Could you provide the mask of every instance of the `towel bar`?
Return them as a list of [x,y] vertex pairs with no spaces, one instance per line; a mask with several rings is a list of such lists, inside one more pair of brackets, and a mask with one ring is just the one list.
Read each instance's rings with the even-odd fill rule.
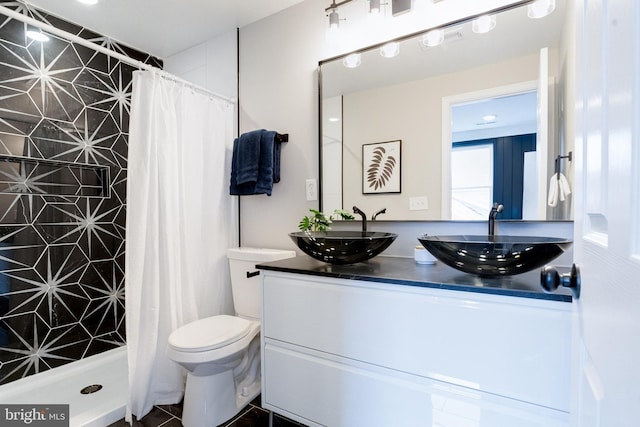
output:
[[[570,161],[572,161],[572,152],[569,152],[568,155],[563,156],[559,155],[556,157],[555,162],[555,174],[557,174],[559,174],[560,170],[560,161],[563,159],[567,159]],[[558,175],[558,179],[559,179],[559,175]]]
[[284,134],[276,133],[276,134],[275,138],[277,142],[283,143],[284,142],[288,142],[289,136],[288,134]]

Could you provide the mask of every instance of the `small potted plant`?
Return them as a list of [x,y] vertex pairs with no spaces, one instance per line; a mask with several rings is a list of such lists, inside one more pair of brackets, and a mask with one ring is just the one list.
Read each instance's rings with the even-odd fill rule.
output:
[[337,209],[331,215],[327,215],[315,209],[308,209],[314,215],[304,216],[297,227],[302,231],[312,231],[325,232],[329,230],[333,221],[337,219],[348,220],[354,220],[355,218],[353,214],[345,210]]

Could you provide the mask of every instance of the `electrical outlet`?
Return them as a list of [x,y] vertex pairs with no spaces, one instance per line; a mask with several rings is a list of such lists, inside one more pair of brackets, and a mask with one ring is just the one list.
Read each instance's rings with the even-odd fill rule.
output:
[[315,201],[318,199],[317,188],[317,183],[316,179],[307,179],[306,182],[306,200],[309,201]]
[[422,196],[420,197],[411,197],[409,200],[409,210],[413,211],[420,210],[428,210],[428,200],[427,196]]

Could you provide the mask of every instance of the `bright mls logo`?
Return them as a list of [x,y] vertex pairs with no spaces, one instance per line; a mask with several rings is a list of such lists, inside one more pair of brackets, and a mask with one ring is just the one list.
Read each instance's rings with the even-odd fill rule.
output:
[[40,427],[69,427],[69,405],[61,404],[57,405],[0,405],[0,425],[3,427],[21,426]]

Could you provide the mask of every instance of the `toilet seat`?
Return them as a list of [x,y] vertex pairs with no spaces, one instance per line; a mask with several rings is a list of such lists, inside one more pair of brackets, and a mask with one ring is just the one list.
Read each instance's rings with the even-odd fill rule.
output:
[[241,339],[249,333],[251,329],[252,322],[248,320],[238,317],[226,315],[220,315],[201,319],[183,326],[171,333],[168,340],[169,346],[175,350],[185,352],[202,352],[217,349],[228,345]]

